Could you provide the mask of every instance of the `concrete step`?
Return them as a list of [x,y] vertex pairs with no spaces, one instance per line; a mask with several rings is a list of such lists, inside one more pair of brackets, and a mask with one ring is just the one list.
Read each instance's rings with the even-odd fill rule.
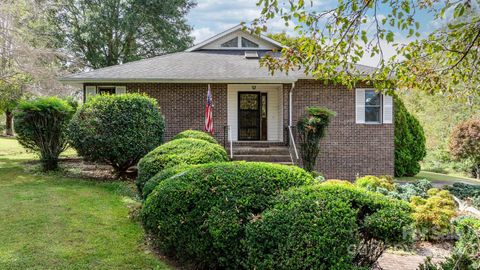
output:
[[289,155],[289,151],[287,147],[278,147],[280,146],[274,147],[247,147],[244,146],[240,147],[234,147],[233,150],[234,154],[239,155]]
[[284,163],[291,163],[291,159],[289,155],[235,155],[234,153],[233,160],[255,161],[263,162]]

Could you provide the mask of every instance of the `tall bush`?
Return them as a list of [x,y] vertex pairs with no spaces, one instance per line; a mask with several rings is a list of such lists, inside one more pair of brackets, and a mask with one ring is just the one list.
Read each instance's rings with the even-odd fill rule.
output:
[[204,140],[211,143],[218,144],[217,140],[212,136],[208,133],[202,131],[194,130],[186,130],[179,133],[174,136],[173,140],[185,138],[189,138],[198,139]]
[[399,177],[404,176],[414,176],[420,171],[421,167],[419,163],[426,156],[425,139],[424,131],[418,120],[413,115],[408,112],[400,98],[396,97],[394,98],[395,104],[395,140],[394,138],[395,146],[395,176]]
[[274,198],[283,190],[296,186],[307,184],[313,181],[312,176],[301,168],[268,163],[242,162],[225,162],[199,165],[171,178],[161,181],[145,201],[141,214],[145,229],[151,234],[160,250],[181,260],[195,265],[197,269],[231,269],[240,268],[244,260],[246,253],[243,243],[246,225],[252,220],[259,218],[262,212],[274,202]]
[[359,269],[355,267],[371,267],[377,260],[388,246],[409,243],[411,239],[406,233],[411,224],[410,208],[407,203],[389,198],[351,185],[340,184],[327,182],[323,184],[290,189],[282,193],[275,205],[267,210],[259,217],[251,221],[247,228],[246,245],[248,249],[248,269]]
[[308,107],[306,110],[306,116],[299,120],[297,124],[301,156],[303,164],[305,170],[311,172],[315,170],[316,160],[320,150],[320,141],[326,134],[326,130],[332,117],[336,115],[336,113],[326,108],[320,107]]
[[72,145],[82,157],[88,160],[107,163],[113,167],[119,177],[123,176],[128,169],[140,160],[147,153],[162,143],[164,131],[164,121],[155,99],[139,94],[124,94],[122,95],[97,95],[81,107],[74,116],[69,126],[68,132]]
[[449,148],[450,152],[455,159],[460,160],[466,160],[472,163],[473,167],[474,175],[478,179],[480,179],[480,118],[466,121],[462,123],[455,127],[450,137],[449,144]]
[[56,97],[47,97],[33,100],[20,102],[15,113],[15,121],[14,123],[19,143],[26,148],[39,154],[42,166],[45,171],[58,169],[58,158],[61,152],[65,150],[67,146],[66,128],[74,112],[74,108],[66,101]]

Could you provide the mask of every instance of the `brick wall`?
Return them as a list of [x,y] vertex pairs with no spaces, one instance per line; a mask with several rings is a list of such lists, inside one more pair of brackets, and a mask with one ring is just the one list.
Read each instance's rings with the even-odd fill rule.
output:
[[[306,107],[314,105],[326,107],[338,113],[333,119],[328,129],[326,138],[321,142],[321,152],[317,162],[318,171],[324,173],[327,178],[332,178],[353,180],[357,174],[362,175],[372,174],[377,175],[393,175],[394,171],[394,124],[355,124],[355,92],[343,86],[330,84],[326,85],[322,82],[310,80],[299,80],[295,85],[293,93],[293,122],[295,126],[298,120],[304,113]],[[289,89],[291,85],[285,85],[284,89]]]

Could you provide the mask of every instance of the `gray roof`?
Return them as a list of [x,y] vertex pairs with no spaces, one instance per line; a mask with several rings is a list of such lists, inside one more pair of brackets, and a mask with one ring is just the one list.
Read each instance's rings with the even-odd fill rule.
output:
[[[299,79],[308,78],[302,71],[290,71],[288,75],[280,72],[276,72],[272,75],[266,67],[260,67],[259,59],[246,59],[243,51],[196,51],[194,52],[180,52],[127,63],[63,77],[61,81],[69,83],[102,82],[210,82],[239,83],[243,82],[262,83],[285,83],[297,81]],[[369,73],[375,71],[375,68],[359,65],[358,70],[363,73]],[[264,54],[269,52],[259,52],[259,57]]]

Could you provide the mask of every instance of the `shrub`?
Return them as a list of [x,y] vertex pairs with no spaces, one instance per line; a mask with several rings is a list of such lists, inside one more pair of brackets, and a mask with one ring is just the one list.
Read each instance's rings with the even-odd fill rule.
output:
[[395,146],[395,176],[399,177],[404,176],[415,176],[420,170],[420,166],[419,162],[426,156],[425,141],[426,141],[423,129],[419,122],[413,115],[408,112],[400,98],[395,97],[395,113],[394,117],[395,121],[395,138],[394,142]]
[[67,146],[66,128],[68,123],[72,117],[74,110],[66,101],[56,97],[46,97],[28,101],[21,101],[15,113],[15,121],[14,123],[18,141],[24,147],[39,154],[43,170],[47,171],[57,169],[58,165],[58,158],[61,152],[65,150]]
[[207,133],[202,131],[192,130],[186,130],[182,132],[181,132],[174,136],[173,140],[185,138],[190,138],[204,140],[211,143],[218,144],[217,140]]
[[356,179],[355,184],[360,187],[365,188],[371,191],[376,191],[378,187],[379,188],[383,188],[389,191],[391,191],[395,189],[395,183],[394,183],[392,178],[387,176],[380,176],[380,177],[368,175],[363,177]]
[[478,119],[474,119],[461,123],[455,127],[451,135],[449,142],[449,148],[450,152],[455,159],[460,160],[468,160],[473,164],[475,175],[480,180],[480,118]]
[[450,191],[453,195],[463,200],[467,198],[472,198],[478,196],[480,196],[480,185],[472,185],[463,183],[459,183],[457,182],[450,186],[445,187],[445,189]]
[[119,176],[123,176],[128,169],[137,163],[140,158],[162,143],[164,130],[164,121],[157,104],[156,100],[140,94],[124,94],[122,95],[98,95],[91,99],[79,109],[73,118],[69,126],[69,136],[73,146],[81,156],[90,161],[104,162],[112,166]]
[[371,267],[382,253],[387,246],[408,242],[409,238],[404,238],[404,231],[411,225],[410,209],[407,203],[389,198],[354,186],[331,184],[322,184],[318,185],[294,188],[282,193],[273,207],[267,210],[258,218],[251,221],[247,228],[246,245],[248,249],[248,269],[350,269],[361,266],[366,267]]
[[433,187],[430,181],[426,179],[421,179],[414,182],[401,185],[397,185],[395,190],[384,193],[381,194],[389,195],[388,196],[403,200],[408,201],[414,196],[417,196],[423,198],[427,198],[428,196],[427,191]]
[[446,235],[451,231],[451,220],[455,215],[455,211],[456,205],[450,193],[446,190],[441,190],[434,188],[428,190],[428,198],[426,199],[416,196],[412,196],[410,204],[414,210],[413,217],[418,235],[422,238],[428,240],[434,240],[439,237]]
[[166,254],[191,263],[195,264],[197,268],[233,268],[240,265],[245,257],[245,249],[242,243],[244,238],[246,224],[272,205],[273,200],[278,193],[291,187],[310,183],[314,181],[311,175],[298,167],[267,163],[245,162],[225,162],[221,163],[199,165],[173,178],[167,179],[159,183],[153,192],[147,197],[142,210],[142,218],[145,229],[154,236],[158,248]]
[[319,184],[326,185],[342,185],[353,186],[353,184],[347,180],[333,179],[329,179],[327,180],[322,182]]
[[177,166],[165,169],[159,172],[151,178],[146,182],[143,188],[142,193],[143,198],[146,198],[155,188],[158,184],[159,183],[169,178],[182,173],[195,166],[193,165],[181,165]]
[[136,182],[139,192],[142,192],[144,184],[152,177],[164,169],[181,165],[187,165],[202,164],[206,163],[227,161],[228,159],[227,153],[223,147],[217,144],[213,144],[203,140],[188,138],[171,141],[158,147],[143,157],[138,164],[138,176]]
[[307,115],[298,121],[297,125],[299,140],[301,156],[304,168],[310,172],[314,171],[316,163],[316,159],[320,150],[319,145],[320,141],[326,134],[326,130],[332,117],[335,116],[335,112],[322,107],[308,107],[306,110]]

